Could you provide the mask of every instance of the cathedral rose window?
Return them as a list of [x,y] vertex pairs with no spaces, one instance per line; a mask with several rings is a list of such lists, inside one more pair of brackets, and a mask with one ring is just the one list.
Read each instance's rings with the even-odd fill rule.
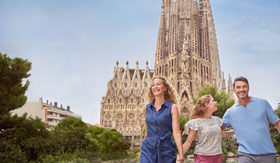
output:
[[136,116],[132,113],[130,113],[129,116],[130,119],[132,119]]
[[106,120],[107,118],[109,120],[111,117],[110,113],[109,115],[108,113],[106,116]]
[[123,117],[124,116],[120,113],[117,115],[118,119],[122,119]]

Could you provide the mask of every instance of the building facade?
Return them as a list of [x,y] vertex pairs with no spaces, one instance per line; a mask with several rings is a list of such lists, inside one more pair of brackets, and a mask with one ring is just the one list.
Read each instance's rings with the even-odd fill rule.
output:
[[[139,70],[137,62],[135,69],[128,69],[128,61],[125,68],[119,67],[117,62],[114,72],[114,77],[108,83],[106,96],[102,100],[102,105],[100,119],[100,125],[106,128],[112,128],[116,129],[124,135],[130,141],[135,144],[139,144],[142,139],[142,132],[144,124],[143,109],[145,105],[145,99],[148,87],[153,76],[165,76],[175,89],[177,93],[178,106],[181,114],[185,117],[190,115],[190,112],[193,105],[193,99],[198,97],[199,91],[204,87],[208,85],[215,85],[219,91],[226,91],[226,82],[222,73],[220,63],[215,28],[209,0],[176,0],[163,0],[157,42],[157,46],[155,54],[155,66],[153,70],[148,69],[148,63],[145,70]],[[232,90],[231,78],[229,76],[228,84],[229,86],[228,91],[230,98],[234,98]]]
[[82,117],[70,111],[70,107],[68,105],[66,109],[62,107],[62,104],[59,108],[57,105],[57,102],[54,102],[54,106],[53,104],[48,102],[44,103],[42,98],[39,98],[41,99],[37,102],[27,102],[21,107],[12,111],[12,114],[16,114],[20,116],[24,114],[25,113],[27,113],[29,117],[31,117],[36,118],[36,117],[40,118],[43,122],[53,126],[56,126],[60,121],[66,117],[72,117],[82,119]]
[[125,138],[130,142],[135,145],[140,145],[142,141],[143,137],[142,133],[145,122],[143,111],[143,109],[146,103],[146,99],[145,98],[147,90],[150,84],[151,78],[153,75],[153,71],[149,69],[147,61],[145,69],[139,69],[137,61],[135,69],[129,69],[129,65],[128,61],[125,68],[118,66],[118,60],[114,69],[113,79],[108,82],[107,91],[106,96],[102,98],[101,107],[100,126],[109,129],[115,129],[122,133]]

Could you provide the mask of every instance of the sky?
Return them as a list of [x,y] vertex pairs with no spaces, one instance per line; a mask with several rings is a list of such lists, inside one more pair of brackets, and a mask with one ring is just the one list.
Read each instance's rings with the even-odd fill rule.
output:
[[[6,54],[12,58],[19,57],[32,62],[31,75],[28,79],[31,83],[27,92],[28,101],[38,101],[41,96],[44,102],[58,102],[58,106],[70,106],[73,112],[82,116],[83,121],[92,124],[99,124],[100,118],[101,100],[106,94],[108,81],[113,78],[113,70],[117,60],[121,63],[118,65],[124,67],[127,60],[130,68],[134,68],[139,60],[139,68],[145,69],[145,61],[149,61],[150,70],[154,68],[155,51],[159,24],[162,0],[50,0],[0,0],[0,52]],[[250,95],[256,97],[267,99],[275,109],[280,101],[280,0],[210,0],[217,36],[221,67],[227,80],[230,73],[232,78],[239,76],[244,76],[248,78],[250,85]]]

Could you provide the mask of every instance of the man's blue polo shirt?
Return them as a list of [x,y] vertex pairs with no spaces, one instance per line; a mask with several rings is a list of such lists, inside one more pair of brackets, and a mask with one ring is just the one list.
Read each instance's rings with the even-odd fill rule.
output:
[[257,98],[251,97],[251,99],[247,106],[245,107],[237,102],[237,103],[225,112],[223,119],[223,126],[232,126],[234,130],[239,146],[238,151],[244,153],[256,155],[276,153],[271,137],[268,122],[275,124],[279,119],[277,115],[273,110],[269,103],[266,100]]

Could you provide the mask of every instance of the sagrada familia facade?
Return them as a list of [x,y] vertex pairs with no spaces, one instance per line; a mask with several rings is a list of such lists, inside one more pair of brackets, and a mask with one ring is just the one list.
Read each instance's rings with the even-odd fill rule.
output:
[[[215,29],[212,12],[209,0],[176,0],[162,0],[162,6],[155,58],[155,65],[154,69],[149,69],[147,60],[145,69],[139,69],[137,61],[135,69],[128,68],[130,63],[126,62],[126,67],[119,67],[118,60],[114,69],[113,79],[108,82],[107,91],[106,96],[102,98],[100,116],[100,125],[105,128],[115,129],[122,133],[126,139],[130,141],[133,145],[140,145],[143,138],[143,129],[145,122],[143,113],[143,109],[147,103],[146,100],[146,94],[153,76],[165,76],[173,86],[177,93],[178,106],[183,117],[189,116],[193,105],[193,99],[198,97],[199,92],[204,86],[213,85],[217,87],[219,91],[226,91],[226,86],[224,76],[221,70]],[[228,94],[233,98],[231,79],[229,76],[228,85]]]

